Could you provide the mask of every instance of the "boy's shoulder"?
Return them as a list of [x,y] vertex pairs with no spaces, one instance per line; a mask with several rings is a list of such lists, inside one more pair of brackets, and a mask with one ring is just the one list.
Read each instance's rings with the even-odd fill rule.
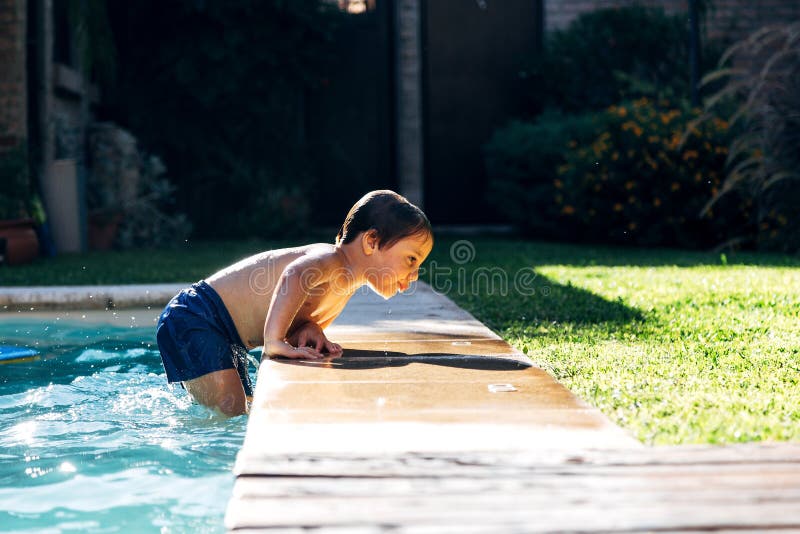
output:
[[290,267],[296,269],[302,270],[313,269],[319,270],[325,273],[329,273],[345,266],[343,259],[334,245],[320,243],[306,246],[302,248],[302,252],[291,262]]

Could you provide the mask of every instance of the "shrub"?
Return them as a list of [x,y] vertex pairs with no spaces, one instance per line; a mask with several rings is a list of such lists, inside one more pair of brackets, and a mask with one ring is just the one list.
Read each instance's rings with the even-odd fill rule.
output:
[[[120,60],[116,85],[109,92],[108,113],[164,157],[178,190],[178,207],[189,215],[199,236],[210,237],[276,236],[282,226],[297,223],[295,212],[282,222],[283,211],[266,211],[277,192],[301,188],[307,195],[313,192],[313,175],[306,170],[315,155],[307,148],[303,108],[308,105],[307,94],[321,83],[331,56],[329,41],[339,13],[336,7],[320,0],[304,2],[232,0],[221,2],[143,0],[108,3]],[[221,218],[209,214],[230,214]]]
[[[563,135],[546,143],[553,143],[546,167],[537,167],[537,162],[545,162],[536,151],[525,148],[538,142],[532,135],[546,136],[548,129],[530,127],[523,142],[503,151],[499,142],[511,143],[510,130],[498,134],[493,150],[502,154],[487,157],[489,168],[494,164],[495,190],[516,193],[517,207],[510,213],[521,227],[538,236],[644,245],[699,247],[712,245],[725,238],[732,229],[738,230],[747,226],[746,206],[735,196],[701,217],[700,211],[721,185],[730,129],[724,120],[711,121],[696,129],[680,144],[688,122],[697,116],[697,112],[665,101],[656,102],[643,98],[633,102],[609,107],[603,112],[575,123],[589,125],[586,130],[566,128],[567,140]],[[544,214],[548,222],[532,224],[523,218],[535,213]],[[536,179],[538,187],[527,194],[522,193],[526,179]],[[521,178],[527,168],[537,169],[525,178]],[[562,156],[553,155],[560,143]],[[496,195],[495,202],[503,202],[502,197]]]
[[0,153],[0,219],[13,219],[27,216],[27,202],[30,188],[28,176],[28,170],[26,154],[23,143],[7,151]]
[[[732,194],[746,196],[755,206],[754,215],[759,232],[737,236],[737,241],[755,241],[760,247],[791,252],[800,250],[800,158],[800,49],[800,21],[788,25],[764,28],[729,49],[720,61],[720,69],[704,77],[703,84],[726,82],[705,104],[706,113],[694,123],[702,124],[723,118],[738,126],[738,133],[730,142],[730,151],[726,163],[727,174],[723,185],[707,206],[710,210]],[[726,67],[730,62],[736,63],[731,67]]]
[[141,150],[135,137],[114,123],[92,123],[89,133],[89,156],[90,168],[86,185],[91,244],[92,227],[119,226],[113,244],[119,248],[146,247],[160,247],[182,242],[191,233],[191,225],[185,215],[174,211],[174,186],[166,176],[166,168],[160,158]]
[[27,155],[28,144],[24,141],[0,153],[0,219],[33,218],[37,224],[43,224],[45,217],[44,210],[40,198],[36,193],[30,180]]
[[537,119],[535,123],[513,122],[504,128],[497,130],[484,148],[485,162],[488,179],[488,201],[497,207],[498,211],[528,234],[544,237],[563,233],[558,220],[558,209],[553,202],[553,183],[558,178],[556,170],[566,163],[566,148],[570,140],[583,144],[591,142],[597,130],[603,128],[599,123],[601,117],[596,115],[567,116],[555,113],[547,113]]
[[[544,50],[523,73],[523,80],[529,100],[528,110],[534,115],[551,106],[572,113],[601,109],[618,101],[645,96],[664,96],[670,98],[689,98],[689,59],[686,15],[666,15],[662,9],[634,6],[622,8],[601,9],[584,14],[575,19],[567,29],[551,33]],[[701,72],[713,67],[719,56],[717,44],[709,43],[704,51]]]
[[674,245],[688,247],[703,247],[719,243],[732,228],[747,227],[746,207],[739,201],[719,206],[717,210],[701,215],[702,208],[720,187],[727,153],[728,125],[724,120],[713,121],[691,131],[688,137],[683,138],[687,123],[697,116],[698,111],[672,106],[666,101],[656,103],[644,98],[632,103],[609,107],[606,111],[609,126],[587,146],[576,146],[568,152],[565,165],[558,170],[560,177],[554,184],[557,190],[554,200],[561,208],[561,217],[580,227],[584,238],[642,245]]

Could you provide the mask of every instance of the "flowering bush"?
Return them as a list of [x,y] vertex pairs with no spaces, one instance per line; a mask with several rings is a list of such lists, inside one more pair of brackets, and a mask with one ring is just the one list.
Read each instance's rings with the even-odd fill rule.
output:
[[525,233],[541,238],[597,241],[656,246],[708,247],[729,240],[731,236],[753,233],[751,219],[752,203],[736,193],[727,195],[706,212],[702,210],[721,188],[731,133],[728,123],[719,118],[693,126],[699,111],[673,105],[669,101],[643,99],[608,107],[603,112],[570,117],[552,115],[534,124],[514,123],[495,133],[485,149],[487,170],[490,180],[490,201]]
[[[546,190],[539,190],[535,200],[528,196],[528,216],[538,213],[549,220],[552,233],[538,236],[647,245],[703,247],[721,242],[732,232],[737,232],[748,225],[747,204],[738,197],[732,196],[701,216],[701,211],[717,191],[723,179],[729,134],[728,124],[720,119],[709,121],[693,129],[684,137],[688,123],[699,113],[664,101],[657,102],[644,98],[636,101],[609,107],[591,121],[595,128],[590,139],[569,138],[563,146],[561,160],[552,171],[552,182]],[[499,182],[519,180],[500,170],[492,176]],[[524,222],[520,226],[531,230],[531,225]]]

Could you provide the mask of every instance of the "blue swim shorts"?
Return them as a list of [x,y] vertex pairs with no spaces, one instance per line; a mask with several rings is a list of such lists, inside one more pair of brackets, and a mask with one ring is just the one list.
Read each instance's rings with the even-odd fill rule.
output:
[[212,372],[227,369],[236,369],[240,377],[246,396],[251,397],[253,393],[248,371],[247,349],[241,340],[231,317],[218,293],[206,281],[201,281],[181,291],[171,299],[159,317],[156,337],[168,382],[181,382],[191,380]]

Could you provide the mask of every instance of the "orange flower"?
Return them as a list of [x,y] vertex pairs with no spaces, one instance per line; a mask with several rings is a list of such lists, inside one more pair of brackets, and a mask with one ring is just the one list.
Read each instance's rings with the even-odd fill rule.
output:
[[726,130],[729,126],[728,122],[722,119],[718,118],[714,118],[713,121],[714,126],[719,130]]
[[635,186],[635,182],[633,181],[627,181],[625,184],[625,188],[626,190],[630,190],[634,188]]
[[628,225],[628,229],[632,231],[636,229],[637,228],[637,224],[634,222],[630,222]]
[[632,130],[635,136],[638,137],[642,136],[643,130],[639,125],[632,121],[628,121],[622,124],[622,130],[625,131]]
[[678,191],[680,188],[680,184],[677,182],[673,182],[671,185],[671,191],[674,192]]
[[560,189],[563,187],[563,183],[561,180],[557,179],[555,179],[553,183],[554,187],[558,189]]
[[655,197],[653,201],[653,203],[654,207],[658,207],[661,205],[661,201],[660,198],[656,197]]
[[567,215],[573,215],[575,212],[575,208],[570,205],[566,205],[562,208],[561,213]]
[[618,203],[616,203],[615,205],[614,203],[613,209],[615,212],[619,212],[623,210],[623,208],[622,204]]

